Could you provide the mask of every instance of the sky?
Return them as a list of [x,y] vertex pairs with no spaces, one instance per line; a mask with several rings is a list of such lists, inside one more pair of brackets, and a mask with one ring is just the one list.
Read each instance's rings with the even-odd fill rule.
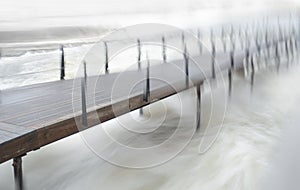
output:
[[219,0],[129,0],[40,0],[0,0],[0,31],[7,30],[21,30],[39,27],[60,26],[122,26],[126,25],[150,22],[163,23],[169,23],[177,25],[185,25],[188,21],[197,17],[203,17],[201,21],[207,18],[222,18],[229,15],[234,17],[235,14],[248,16],[259,11],[263,13],[269,10],[284,9],[295,11],[300,7],[300,0],[229,0],[225,1]]

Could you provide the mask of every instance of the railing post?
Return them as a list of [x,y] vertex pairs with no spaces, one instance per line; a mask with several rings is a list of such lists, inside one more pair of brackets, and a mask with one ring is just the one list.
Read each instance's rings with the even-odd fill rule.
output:
[[197,90],[197,125],[196,129],[199,130],[201,121],[201,86],[200,84],[196,86]]
[[84,77],[81,78],[81,91],[82,107],[82,123],[83,127],[87,127],[88,126],[87,117],[87,110],[86,99],[87,79],[86,66],[86,62],[83,63],[84,67]]
[[140,39],[137,39],[138,53],[138,69],[140,72],[141,68],[141,44]]
[[216,50],[215,46],[214,37],[213,30],[211,30],[211,39],[212,53],[211,68],[212,66],[211,70],[212,68],[212,77],[214,80],[216,76],[215,69],[215,64]]
[[254,61],[253,57],[254,57],[252,54],[251,59],[251,91],[253,91],[254,79],[255,70],[254,65]]
[[105,54],[105,74],[108,74],[109,73],[109,69],[108,66],[109,68],[108,62],[109,64],[108,57],[108,51],[107,42],[104,42]]
[[147,63],[146,76],[146,85],[144,93],[144,101],[147,102],[149,101],[150,93],[150,62],[148,56],[148,52],[146,55],[147,59]]
[[276,42],[275,47],[275,56],[276,62],[277,72],[278,74],[280,66],[280,62],[279,47],[279,42]]
[[163,35],[162,40],[162,50],[163,62],[166,63],[167,56],[166,55],[166,47],[165,38]]
[[293,42],[291,34],[290,34],[289,38],[290,46],[290,51],[292,59],[293,61],[294,59],[294,53]]
[[184,50],[184,55],[183,53],[185,65],[185,76],[186,76],[185,78],[186,88],[190,87],[189,86],[189,57],[186,44],[185,43]]
[[232,71],[234,68],[234,51],[231,51],[230,54],[230,59],[231,67],[228,71],[228,79],[229,85],[228,83],[229,87],[228,85],[229,96],[231,96],[232,88]]
[[24,190],[23,178],[22,163],[22,158],[20,155],[19,157],[13,158],[13,165],[14,171],[15,185],[15,189],[18,190]]
[[[138,71],[141,71],[141,53],[142,55],[141,48],[141,43],[140,39],[137,39],[138,54]],[[144,111],[143,113],[143,108],[140,108],[139,110],[139,114],[142,115],[143,115]]]
[[285,44],[285,48],[287,61],[287,69],[289,66],[289,51],[288,44],[288,40],[286,37],[284,43]]
[[248,47],[246,47],[246,57],[245,55],[246,63],[246,69],[248,75],[249,65],[249,61],[250,53]]
[[65,78],[65,61],[64,52],[64,48],[62,45],[60,49],[61,51],[61,57],[60,72],[60,80],[64,80]]

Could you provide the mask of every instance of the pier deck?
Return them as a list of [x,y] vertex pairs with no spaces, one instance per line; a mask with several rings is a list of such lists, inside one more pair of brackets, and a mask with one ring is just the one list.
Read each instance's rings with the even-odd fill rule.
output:
[[[80,126],[76,125],[76,121],[81,121],[81,86],[80,79],[65,80],[33,85],[6,90],[0,92],[0,163],[25,154],[29,152],[40,148],[48,144],[76,133],[79,131]],[[197,63],[189,62],[189,77],[190,81],[187,88],[185,77],[185,67],[184,60],[179,60],[168,63],[150,66],[150,96],[148,101],[144,101],[144,94],[146,74],[146,68],[139,71],[127,71],[120,73],[114,73],[102,75],[98,77],[94,76],[87,77],[86,84],[86,98],[88,125],[83,129],[93,126],[134,110],[187,89],[201,84],[204,80],[212,77],[211,66],[211,55],[203,56],[194,58]],[[216,60],[216,73],[230,69],[230,58],[228,53],[217,54]],[[235,68],[239,68],[243,66],[244,52],[235,53]]]

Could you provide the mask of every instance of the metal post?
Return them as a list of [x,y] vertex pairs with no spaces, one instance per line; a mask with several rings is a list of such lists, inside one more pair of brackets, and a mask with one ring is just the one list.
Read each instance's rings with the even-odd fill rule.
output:
[[150,93],[150,64],[148,56],[148,52],[146,56],[147,58],[147,62],[146,77],[146,85],[144,95],[144,101],[147,102],[149,101]]
[[[141,44],[140,39],[137,39],[138,53],[138,70],[141,71],[141,53],[142,55],[141,48]],[[144,114],[143,109],[144,108],[140,108],[139,110],[139,114],[142,115]]]
[[86,83],[87,80],[87,75],[86,62],[84,60],[83,64],[84,68],[84,77]]
[[229,84],[228,88],[229,96],[231,96],[232,88],[232,69],[229,69],[228,72],[228,86]]
[[108,62],[108,51],[107,42],[104,42],[105,52],[105,74],[108,74],[109,73]]
[[246,63],[246,69],[248,75],[249,67],[249,61],[250,53],[248,47],[246,49],[246,56],[245,57],[246,61],[245,59]]
[[230,53],[230,57],[231,69],[234,69],[234,51],[231,51]]
[[201,85],[199,85],[201,84],[197,85],[197,127],[196,127],[198,131],[200,129],[201,117]]
[[185,65],[185,72],[186,76],[185,74],[186,78],[185,76],[186,82],[185,80],[186,86],[187,89],[189,86],[189,57],[186,44],[185,43],[184,51],[184,55],[183,53]]
[[13,165],[14,171],[15,185],[15,189],[18,190],[23,190],[24,188],[23,180],[22,163],[22,158],[21,156],[19,157],[13,158]]
[[251,57],[251,91],[253,91],[254,79],[255,70],[254,65],[253,54]]
[[277,74],[279,71],[280,66],[280,62],[279,47],[279,43],[278,41],[275,45],[275,54],[276,62],[277,70]]
[[212,78],[215,79],[216,77],[215,68],[215,64],[216,50],[214,40],[213,30],[211,30],[211,38],[212,54],[211,66],[212,68]]
[[86,90],[87,88],[86,81],[87,83],[86,66],[84,61],[84,76],[85,77],[81,78],[81,87],[82,109],[82,123],[83,127],[87,127],[88,126],[87,117],[87,113],[86,96]]
[[141,44],[140,39],[137,39],[138,51],[138,69],[140,72],[141,68]]
[[293,61],[294,59],[294,54],[293,41],[291,36],[289,36],[290,50],[291,55],[292,59]]
[[162,50],[163,62],[166,63],[167,56],[166,55],[166,49],[165,38],[163,35],[162,40]]
[[289,66],[289,52],[288,43],[288,39],[286,38],[284,42],[285,43],[285,47],[287,62],[287,69]]
[[65,63],[64,52],[64,48],[62,45],[60,51],[61,49],[61,58],[60,73],[60,80],[64,80],[65,78]]

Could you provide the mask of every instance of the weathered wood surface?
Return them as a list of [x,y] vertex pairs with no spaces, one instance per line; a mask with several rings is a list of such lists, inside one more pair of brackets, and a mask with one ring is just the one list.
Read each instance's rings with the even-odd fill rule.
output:
[[[0,163],[21,155],[78,132],[78,131],[95,125],[144,106],[187,89],[185,81],[184,64],[184,59],[167,63],[163,63],[150,67],[150,98],[148,102],[143,101],[143,92],[145,84],[145,69],[138,71],[128,71],[121,73],[115,73],[87,78],[87,92],[88,126],[86,127],[76,125],[76,121],[81,122],[81,106],[80,79],[58,81],[28,86],[6,90],[0,92]],[[208,55],[194,58],[197,63],[190,61],[189,66],[190,84],[189,88],[200,84],[206,79],[211,78],[211,57]],[[230,67],[230,59],[229,54],[218,54],[216,59],[217,71],[227,71]],[[240,68],[243,64],[244,52],[235,53],[235,67]]]

